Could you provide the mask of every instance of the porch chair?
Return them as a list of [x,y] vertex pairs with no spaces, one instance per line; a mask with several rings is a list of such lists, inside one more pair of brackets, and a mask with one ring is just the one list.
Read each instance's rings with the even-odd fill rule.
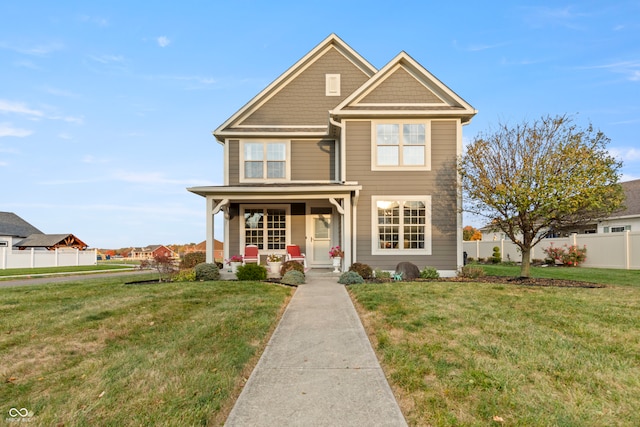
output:
[[243,265],[246,265],[246,263],[255,263],[259,264],[260,262],[259,249],[256,245],[247,245],[245,247],[243,259]]
[[307,268],[306,257],[305,253],[301,253],[299,245],[287,245],[286,248],[287,253],[286,254],[286,260],[289,261],[289,260],[296,261],[302,263],[306,271]]

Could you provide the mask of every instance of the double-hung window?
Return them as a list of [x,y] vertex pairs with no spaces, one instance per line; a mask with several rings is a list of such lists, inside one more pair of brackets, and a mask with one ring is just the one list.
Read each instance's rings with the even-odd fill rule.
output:
[[289,144],[284,141],[243,141],[241,149],[242,157],[242,181],[257,181],[286,180],[289,176],[287,157],[288,148]]
[[372,240],[373,254],[431,254],[431,196],[426,196],[375,196],[372,200]]
[[247,207],[242,210],[243,213],[244,245],[256,245],[260,250],[281,251],[286,250],[288,206],[271,206],[269,207]]
[[372,122],[372,170],[430,170],[430,122]]

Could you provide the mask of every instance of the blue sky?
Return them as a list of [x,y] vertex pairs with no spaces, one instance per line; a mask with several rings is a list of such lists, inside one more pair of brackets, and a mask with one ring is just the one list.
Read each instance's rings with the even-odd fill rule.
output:
[[624,161],[623,180],[640,179],[640,2],[634,1],[437,2],[413,1],[390,2],[352,1],[253,1],[111,2],[6,0],[0,3],[0,178],[2,185],[1,211],[14,212],[46,233],[73,233],[92,247],[113,248],[151,244],[201,242],[205,237],[204,199],[186,191],[185,187],[222,184],[222,149],[210,132],[331,33],[335,33],[379,69],[403,49],[478,110],[478,114],[465,129],[465,141],[501,122],[515,123],[549,114],[573,114],[580,125],[591,122],[611,139],[610,150]]

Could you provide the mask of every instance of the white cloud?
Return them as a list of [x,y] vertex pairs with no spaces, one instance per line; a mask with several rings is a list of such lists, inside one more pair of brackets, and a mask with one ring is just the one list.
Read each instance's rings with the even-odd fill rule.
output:
[[113,178],[117,180],[136,184],[171,185],[195,185],[199,183],[197,180],[180,180],[167,178],[164,174],[157,172],[138,172],[118,171],[113,174]]
[[22,54],[34,56],[45,56],[53,52],[64,49],[64,44],[57,42],[51,42],[43,44],[28,47],[15,45],[5,42],[0,42],[0,49],[11,50]]
[[78,98],[79,96],[78,94],[62,89],[46,86],[48,87],[43,87],[43,90],[47,93],[51,94],[52,95],[70,98]]
[[612,154],[611,155],[617,158],[626,162],[631,162],[640,161],[640,149],[636,148],[612,148],[608,151]]
[[159,46],[164,48],[164,47],[168,46],[171,42],[166,36],[161,36],[156,39]]
[[25,137],[33,134],[33,131],[25,129],[15,128],[9,123],[0,123],[0,137],[5,137],[9,136],[18,137]]
[[579,67],[579,69],[605,69],[618,74],[624,74],[629,81],[640,81],[640,61],[636,60],[632,61],[618,61],[605,64],[591,66]]
[[108,159],[104,158],[98,158],[92,155],[87,155],[83,156],[82,161],[83,163],[94,164],[102,164],[107,163],[110,161]]
[[15,102],[8,101],[0,99],[0,113],[8,113],[25,114],[30,116],[39,117],[43,117],[44,113],[40,111],[32,109],[28,107],[23,103]]
[[114,55],[105,54],[101,55],[90,55],[89,58],[95,61],[103,64],[120,63],[124,62],[124,57],[121,55]]

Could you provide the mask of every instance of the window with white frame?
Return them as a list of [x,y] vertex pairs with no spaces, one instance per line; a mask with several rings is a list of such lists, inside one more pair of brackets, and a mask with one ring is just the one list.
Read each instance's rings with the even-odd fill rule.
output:
[[372,122],[372,170],[414,169],[423,170],[430,170],[430,122]]
[[377,196],[372,198],[372,242],[373,254],[431,254],[431,196],[426,196]]
[[288,142],[282,141],[243,141],[241,150],[242,156],[242,166],[243,170],[242,175],[243,181],[282,180],[287,179],[289,175],[287,162]]
[[245,245],[255,245],[262,250],[278,251],[286,249],[287,230],[288,206],[272,206],[274,207],[243,208],[243,221],[242,225]]

